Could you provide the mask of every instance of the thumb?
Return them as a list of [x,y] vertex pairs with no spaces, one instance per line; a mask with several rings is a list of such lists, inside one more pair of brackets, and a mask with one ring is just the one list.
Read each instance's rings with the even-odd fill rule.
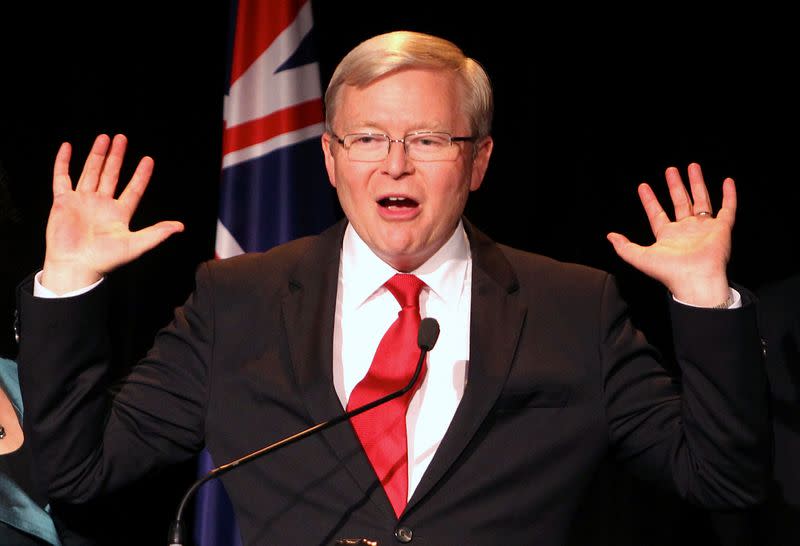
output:
[[612,232],[607,235],[607,239],[613,246],[615,251],[619,257],[627,263],[638,269],[639,269],[638,264],[641,260],[641,256],[643,251],[643,247],[630,241],[627,237],[618,233]]
[[184,226],[181,222],[175,221],[163,221],[133,233],[132,234],[130,246],[131,258],[138,257],[162,243],[162,242],[175,233],[184,231]]

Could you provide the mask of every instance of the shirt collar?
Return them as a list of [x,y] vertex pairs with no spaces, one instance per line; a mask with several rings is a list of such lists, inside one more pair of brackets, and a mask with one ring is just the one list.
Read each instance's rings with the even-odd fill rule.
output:
[[[374,295],[378,293],[380,289],[397,271],[377,256],[356,232],[351,223],[347,225],[342,246],[342,263],[341,272],[343,285],[352,299],[348,296],[353,308],[357,308]],[[462,222],[460,222],[449,239],[432,257],[411,273],[417,275],[429,288],[431,292],[445,302],[456,302],[462,293],[471,258],[469,244]]]

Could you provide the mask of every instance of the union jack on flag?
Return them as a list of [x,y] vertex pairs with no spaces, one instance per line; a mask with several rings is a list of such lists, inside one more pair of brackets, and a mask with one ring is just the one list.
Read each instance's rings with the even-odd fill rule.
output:
[[[247,252],[261,251],[298,237],[318,232],[333,223],[337,215],[334,194],[327,180],[319,137],[325,131],[319,72],[312,35],[313,22],[310,0],[233,0],[229,49],[229,80],[223,110],[224,127],[219,214],[217,223],[215,253],[217,258],[226,258]],[[219,480],[211,480],[198,493],[195,527],[196,541],[199,546],[240,545],[241,541],[228,498]],[[205,450],[200,456],[199,473],[204,476],[211,468],[230,461],[213,461]]]
[[318,232],[332,223],[335,218],[333,195],[325,172],[319,137],[325,131],[319,71],[312,36],[313,21],[310,0],[239,0],[233,7],[236,11],[230,68],[230,82],[224,105],[224,128],[220,206],[216,239],[216,256],[223,258],[246,252],[261,251],[300,236]]

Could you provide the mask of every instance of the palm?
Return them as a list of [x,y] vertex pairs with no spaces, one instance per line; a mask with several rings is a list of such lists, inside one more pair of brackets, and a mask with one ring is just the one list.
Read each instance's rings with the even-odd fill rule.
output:
[[667,181],[675,212],[675,221],[670,219],[647,184],[639,186],[639,194],[656,240],[651,246],[641,246],[631,242],[626,237],[613,233],[608,236],[620,257],[641,271],[661,282],[680,299],[682,293],[692,299],[707,292],[709,300],[717,297],[719,286],[727,285],[726,268],[730,257],[732,229],[735,217],[736,201],[735,188],[732,179],[726,179],[723,186],[723,204],[716,217],[697,214],[712,209],[699,165],[693,164],[688,168],[692,194],[690,199],[676,168],[667,169]]
[[49,216],[47,232],[48,258],[58,261],[73,260],[82,262],[98,271],[110,271],[118,262],[123,262],[130,253],[128,222],[129,216],[126,210],[117,201],[92,194],[85,194],[74,191],[54,197],[54,205]]
[[729,258],[730,234],[724,227],[706,220],[690,217],[665,225],[656,236],[656,241],[651,247],[641,247],[641,260],[639,264],[644,272],[664,282],[671,272],[682,271],[689,275],[694,275],[724,270]]
[[71,149],[67,143],[60,149],[55,162],[53,187],[54,199],[47,226],[47,249],[43,282],[49,281],[53,288],[62,291],[77,288],[92,282],[113,269],[132,260],[161,242],[174,232],[182,230],[183,226],[177,222],[161,222],[137,232],[129,231],[129,223],[150,178],[153,162],[147,156],[141,160],[129,183],[118,198],[114,197],[126,144],[125,138],[119,134],[109,146],[108,136],[102,135],[97,138],[74,190],[68,172]]

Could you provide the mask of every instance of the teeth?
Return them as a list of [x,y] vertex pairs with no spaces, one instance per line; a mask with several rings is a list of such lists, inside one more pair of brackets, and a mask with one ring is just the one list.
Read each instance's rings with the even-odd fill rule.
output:
[[388,197],[381,198],[379,202],[381,206],[394,208],[411,207],[416,206],[416,202],[412,199],[400,196],[386,196]]

